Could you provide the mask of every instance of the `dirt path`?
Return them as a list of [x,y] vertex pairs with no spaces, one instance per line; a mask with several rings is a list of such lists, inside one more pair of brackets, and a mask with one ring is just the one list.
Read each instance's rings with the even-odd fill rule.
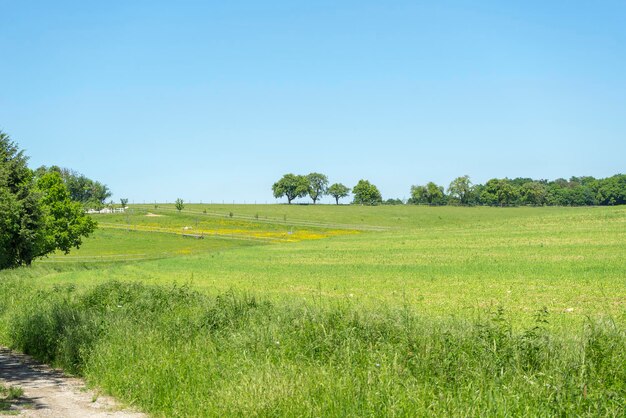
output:
[[94,391],[87,390],[84,383],[81,379],[67,377],[60,372],[38,363],[27,356],[15,353],[0,346],[0,385],[18,387],[23,388],[23,395],[19,398],[4,404],[0,403],[0,416],[7,414],[14,414],[25,417],[57,417],[61,418],[84,417],[101,417],[134,418],[145,417],[144,414],[122,409],[116,401],[109,397],[97,395]]

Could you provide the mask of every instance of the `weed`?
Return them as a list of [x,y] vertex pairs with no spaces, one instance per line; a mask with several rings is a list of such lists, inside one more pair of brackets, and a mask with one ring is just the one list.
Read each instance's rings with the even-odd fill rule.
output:
[[18,414],[20,411],[15,411],[11,409],[11,406],[18,400],[22,397],[24,393],[22,388],[14,386],[7,386],[3,384],[0,384],[0,415],[13,414]]

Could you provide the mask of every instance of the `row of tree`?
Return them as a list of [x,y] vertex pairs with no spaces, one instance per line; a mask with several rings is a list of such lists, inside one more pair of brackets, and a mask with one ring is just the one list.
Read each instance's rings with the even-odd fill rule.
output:
[[70,195],[71,200],[81,203],[87,209],[101,209],[105,207],[106,201],[112,194],[106,185],[88,178],[82,174],[70,169],[53,166],[50,167],[42,166],[35,170],[35,176],[40,177],[47,173],[58,173],[66,186]]
[[273,193],[275,198],[286,197],[289,205],[294,199],[309,196],[314,204],[322,197],[326,195],[332,196],[338,205],[340,199],[347,197],[352,192],[354,196],[353,203],[370,205],[374,205],[382,203],[382,197],[380,191],[372,184],[366,180],[361,180],[351,189],[341,183],[335,183],[329,186],[329,182],[326,175],[318,173],[311,173],[307,175],[297,175],[290,173],[285,175],[272,186]]
[[552,181],[527,178],[503,179],[492,178],[484,184],[473,184],[468,176],[459,177],[453,180],[445,192],[443,187],[432,182],[411,187],[411,197],[407,203],[437,205],[453,204],[468,205],[513,206],[523,205],[542,206],[572,206],[617,205],[626,204],[626,175],[619,174],[611,177],[598,179],[591,177],[573,177],[568,180],[558,179]]
[[15,267],[21,265],[29,265],[34,259],[58,250],[68,253],[73,248],[78,248],[82,242],[82,238],[93,232],[96,227],[96,222],[85,214],[83,203],[74,201],[61,173],[56,170],[43,169],[35,171],[28,168],[27,163],[28,159],[7,134],[0,132],[0,269]]
[[339,205],[339,199],[347,197],[351,191],[354,197],[352,203],[369,205],[388,204],[467,205],[512,206],[524,205],[541,206],[545,205],[558,206],[611,205],[626,204],[626,175],[619,174],[611,177],[598,179],[591,177],[573,177],[568,180],[560,179],[552,181],[527,178],[503,179],[492,178],[484,184],[473,184],[467,175],[455,178],[446,189],[442,186],[432,182],[422,185],[411,186],[410,197],[406,202],[399,199],[390,199],[383,201],[381,194],[377,187],[366,180],[361,180],[351,189],[340,183],[328,186],[328,177],[318,172],[307,175],[286,174],[271,187],[276,198],[286,197],[289,204],[296,198],[310,197],[314,204],[324,195],[331,195]]
[[314,205],[324,195],[329,194],[335,198],[338,204],[339,199],[349,195],[350,189],[339,183],[328,186],[329,182],[327,176],[319,173],[311,173],[307,175],[295,175],[291,173],[285,175],[272,186],[272,190],[275,198],[286,197],[289,205],[295,198],[302,198],[308,195],[312,200]]

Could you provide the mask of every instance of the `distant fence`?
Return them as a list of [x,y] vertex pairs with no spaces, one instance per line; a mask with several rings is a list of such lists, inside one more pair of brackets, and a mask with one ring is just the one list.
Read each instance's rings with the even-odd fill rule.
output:
[[91,209],[87,210],[86,209],[86,213],[91,214],[105,214],[120,213],[124,213],[126,209],[127,208],[104,208],[100,210]]
[[202,234],[187,234],[183,233],[182,236],[185,238],[203,239],[204,239],[204,235]]

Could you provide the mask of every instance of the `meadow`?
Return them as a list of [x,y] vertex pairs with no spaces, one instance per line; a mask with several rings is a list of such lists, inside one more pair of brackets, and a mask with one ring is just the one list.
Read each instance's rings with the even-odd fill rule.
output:
[[80,249],[68,255],[55,254],[27,268],[0,272],[0,342],[85,376],[90,383],[157,416],[232,415],[289,416],[554,415],[624,416],[626,395],[626,207],[528,208],[290,205],[187,205],[181,213],[171,205],[134,205],[124,214],[94,215],[101,227]]

